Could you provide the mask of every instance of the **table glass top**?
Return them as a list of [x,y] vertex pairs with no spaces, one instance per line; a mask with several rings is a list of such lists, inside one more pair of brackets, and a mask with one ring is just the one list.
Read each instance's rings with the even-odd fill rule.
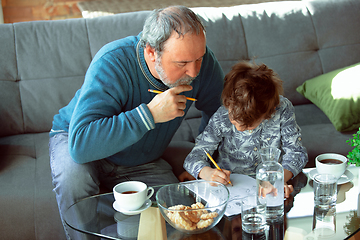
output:
[[[71,206],[65,214],[64,218],[66,223],[72,228],[88,235],[96,236],[106,239],[137,239],[138,230],[139,226],[140,214],[132,215],[126,215],[116,211],[113,207],[114,198],[112,193],[107,193],[84,199]],[[285,201],[285,213],[284,222],[270,225],[268,230],[264,236],[258,236],[258,239],[302,239],[307,240],[320,239],[319,234],[325,234],[314,228],[317,217],[325,213],[320,213],[314,207],[312,181],[311,177],[315,169],[304,169],[297,181],[293,183],[295,190],[291,197]],[[354,167],[350,166],[346,173],[346,179],[342,179],[342,184],[338,184],[338,199],[336,207],[336,213],[330,214],[325,214],[331,225],[333,225],[335,232],[325,238],[328,239],[346,239],[360,228],[360,217],[359,175],[360,167]],[[238,215],[229,217],[224,216],[222,220],[211,230],[202,234],[198,235],[196,239],[254,239],[254,236],[250,236],[242,232],[241,227],[241,217]],[[174,229],[166,223],[167,239],[193,239]],[[156,208],[156,202],[154,196],[152,198],[152,206]],[[154,186],[155,192],[162,186]],[[73,209],[77,211],[77,215],[75,218]],[[87,211],[92,208],[97,211]]]

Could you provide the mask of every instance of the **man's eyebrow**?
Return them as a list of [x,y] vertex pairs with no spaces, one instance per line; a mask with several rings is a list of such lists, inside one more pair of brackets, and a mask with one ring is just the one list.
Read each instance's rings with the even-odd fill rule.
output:
[[[186,63],[193,62],[193,61],[173,61],[176,63]],[[204,55],[203,55],[199,58],[195,60],[196,61],[201,59],[205,56],[205,52]]]

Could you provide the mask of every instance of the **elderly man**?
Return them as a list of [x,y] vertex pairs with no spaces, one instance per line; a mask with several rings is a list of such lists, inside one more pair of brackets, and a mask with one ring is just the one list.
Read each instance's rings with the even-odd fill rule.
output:
[[[188,8],[181,6],[174,6],[154,11],[148,17],[140,34],[117,40],[106,45],[97,53],[90,65],[86,74],[84,84],[67,106],[61,109],[54,117],[53,125],[50,135],[50,160],[54,189],[63,223],[64,213],[72,204],[81,199],[99,193],[100,183],[110,188],[121,181],[138,180],[150,185],[155,185],[178,182],[169,164],[161,157],[192,103],[187,97],[197,98],[195,106],[203,112],[203,117],[200,132],[204,129],[210,117],[219,107],[224,75],[214,55],[206,45],[206,39],[204,27],[197,16]],[[64,224],[67,239],[84,238],[80,236]],[[164,92],[157,95],[148,91],[150,88]],[[73,218],[79,216],[73,212]],[[87,211],[92,212],[90,207]]]

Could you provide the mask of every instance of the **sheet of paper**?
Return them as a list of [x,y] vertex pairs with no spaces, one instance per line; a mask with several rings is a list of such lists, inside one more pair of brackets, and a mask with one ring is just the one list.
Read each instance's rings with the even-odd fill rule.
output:
[[240,174],[231,174],[230,177],[231,183],[232,181],[233,186],[229,185],[226,186],[228,187],[230,194],[230,196],[227,208],[224,215],[229,216],[236,215],[241,213],[241,198],[243,198],[247,196],[248,195],[256,194],[256,180],[253,178],[246,175]]
[[166,229],[165,220],[162,216],[159,209],[154,207],[151,207],[141,213],[138,234],[138,240],[167,240],[167,236]]
[[[230,179],[233,185],[233,186],[228,184],[227,187],[230,193],[230,196],[227,208],[224,215],[229,216],[236,215],[241,213],[241,199],[247,196],[256,194],[256,180],[253,178],[246,175],[240,174],[234,174],[234,173],[230,175]],[[213,195],[209,198],[205,196],[204,189],[198,186],[196,188],[192,185],[187,185],[187,188],[195,192],[202,198],[207,202],[215,202],[217,201],[210,198],[212,197],[217,197]]]

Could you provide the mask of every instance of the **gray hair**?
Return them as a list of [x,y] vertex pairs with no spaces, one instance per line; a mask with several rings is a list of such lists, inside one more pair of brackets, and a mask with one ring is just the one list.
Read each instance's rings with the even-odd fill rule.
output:
[[164,47],[164,43],[168,40],[173,31],[177,32],[179,35],[179,37],[183,36],[187,33],[193,33],[200,34],[201,31],[205,33],[205,29],[200,19],[193,11],[188,8],[184,6],[173,6],[162,9],[157,9],[153,11],[146,20],[144,24],[143,29],[141,36],[140,43],[143,48],[148,44],[153,48],[159,53],[161,53]]

